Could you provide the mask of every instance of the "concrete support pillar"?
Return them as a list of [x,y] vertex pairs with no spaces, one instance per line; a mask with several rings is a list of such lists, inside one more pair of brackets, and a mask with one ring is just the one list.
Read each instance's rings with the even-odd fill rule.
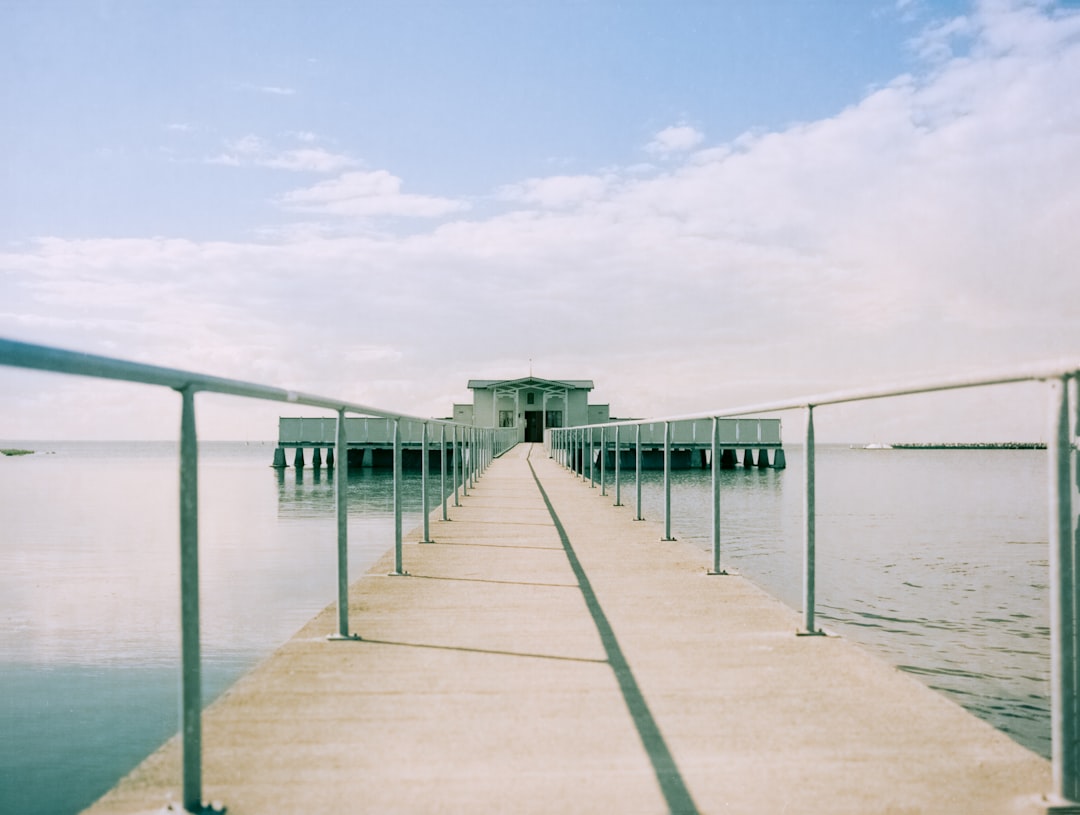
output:
[[754,457],[754,451],[748,448],[744,450],[743,465],[746,468],[751,468],[755,466]]
[[302,447],[297,447],[295,451],[294,467],[302,469],[305,465],[304,452]]
[[786,469],[786,457],[783,449],[778,449],[774,451],[773,468],[779,470]]
[[335,465],[335,454],[333,448],[328,448],[326,456],[326,466],[332,469]]
[[728,448],[730,449],[724,449],[721,455],[721,469],[734,469],[737,464],[737,454],[736,450]]
[[316,468],[321,468],[322,462],[321,448],[315,447],[313,450],[312,465]]
[[280,447],[276,447],[274,453],[274,457],[272,466],[279,469],[283,469],[287,467],[287,463],[284,448]]
[[758,457],[757,464],[758,468],[769,468],[769,458],[767,449],[762,448],[758,450]]

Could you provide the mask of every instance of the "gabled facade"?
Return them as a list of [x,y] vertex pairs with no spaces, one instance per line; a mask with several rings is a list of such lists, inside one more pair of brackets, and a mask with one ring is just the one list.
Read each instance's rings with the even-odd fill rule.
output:
[[483,427],[519,427],[524,442],[541,442],[546,428],[575,426],[609,421],[609,405],[588,405],[588,394],[594,387],[592,380],[548,380],[530,376],[525,378],[512,380],[471,380],[467,385],[473,392],[473,405],[454,405],[454,420]]

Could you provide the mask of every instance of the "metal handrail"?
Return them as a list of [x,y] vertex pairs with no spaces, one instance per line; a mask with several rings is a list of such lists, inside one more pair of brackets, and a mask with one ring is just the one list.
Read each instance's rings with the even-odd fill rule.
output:
[[[214,812],[219,811],[202,800],[202,697],[199,606],[197,445],[194,394],[206,392],[316,407],[337,412],[336,457],[347,468],[347,441],[344,418],[350,413],[393,420],[394,464],[395,574],[405,576],[402,560],[402,465],[400,421],[416,421],[424,424],[423,476],[424,541],[430,543],[427,500],[427,450],[429,425],[440,427],[439,442],[443,451],[441,473],[444,521],[447,501],[445,455],[448,431],[452,431],[454,501],[458,506],[458,487],[464,489],[483,473],[490,462],[517,442],[493,428],[480,428],[452,421],[420,417],[338,399],[247,382],[0,338],[0,365],[171,388],[181,395],[180,466],[181,690],[183,808],[190,812]],[[347,479],[338,478],[336,488],[338,615],[338,632],[327,638],[331,640],[359,640],[349,629],[348,610],[347,511]]]
[[[1049,382],[1048,460],[1051,635],[1051,754],[1054,794],[1063,802],[1080,802],[1080,566],[1080,525],[1073,510],[1073,493],[1080,483],[1074,456],[1080,436],[1080,360],[1033,364],[1005,372],[844,391],[684,415],[618,421],[547,430],[544,441],[550,456],[584,479],[584,455],[590,455],[590,482],[595,428],[615,427],[616,505],[620,505],[620,461],[622,445],[617,432],[622,428],[636,428],[636,438],[628,443],[634,447],[637,496],[636,520],[641,520],[641,426],[664,424],[664,540],[671,540],[670,426],[677,422],[712,419],[712,575],[725,574],[720,563],[721,522],[719,421],[726,418],[801,410],[805,410],[804,460],[803,609],[803,635],[821,634],[815,624],[816,513],[814,408],[872,400],[1028,382]],[[609,447],[606,434],[601,430],[600,459],[605,460]]]

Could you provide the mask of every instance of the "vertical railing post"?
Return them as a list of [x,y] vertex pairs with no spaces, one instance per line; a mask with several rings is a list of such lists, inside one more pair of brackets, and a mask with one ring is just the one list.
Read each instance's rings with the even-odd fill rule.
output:
[[337,584],[338,630],[336,634],[329,635],[329,640],[355,640],[361,638],[349,632],[348,567],[347,499],[348,475],[347,434],[344,408],[338,411],[335,445],[335,455],[338,462],[335,486],[337,534]]
[[470,484],[469,479],[469,468],[466,462],[467,457],[471,458],[471,451],[467,448],[469,441],[470,429],[463,427],[461,438],[461,480],[462,496],[467,497]]
[[1051,381],[1050,431],[1048,444],[1050,517],[1049,539],[1050,551],[1051,691],[1051,754],[1054,791],[1063,800],[1080,803],[1080,723],[1077,706],[1078,659],[1077,646],[1077,583],[1076,542],[1072,510],[1072,492],[1073,488],[1071,418],[1068,395],[1069,387],[1067,378]]
[[179,391],[182,399],[180,445],[180,519],[181,657],[181,710],[183,807],[190,812],[202,812],[201,719],[201,676],[198,535],[198,456],[193,387],[189,386]]
[[588,467],[590,487],[595,487],[596,483],[595,474],[595,428],[590,427],[588,430],[589,437],[588,442],[588,448],[589,462]]
[[403,495],[402,472],[402,446],[400,420],[395,418],[393,422],[393,503],[394,525],[395,555],[395,568],[392,574],[396,576],[402,576],[407,574],[403,568],[402,545],[402,513]]
[[714,575],[723,575],[727,572],[721,569],[721,492],[720,471],[719,418],[713,417],[712,424],[710,458],[712,482],[712,568],[709,574]]
[[671,454],[671,421],[664,422],[664,536],[663,541],[670,541],[674,540],[671,533],[671,481],[670,476]]
[[614,506],[622,506],[621,499],[621,484],[620,480],[621,466],[620,462],[621,456],[620,431],[620,426],[616,425],[614,429],[615,433],[614,444],[615,494],[615,499]]
[[422,426],[421,452],[422,456],[421,471],[422,508],[423,518],[423,537],[420,543],[431,543],[430,532],[430,518],[429,497],[428,493],[429,485],[429,424],[425,421]]
[[813,405],[808,405],[806,412],[806,428],[804,458],[805,462],[804,501],[804,540],[803,589],[804,634],[816,634],[820,633],[815,626],[815,571],[816,523],[815,494],[815,441],[813,411]]
[[444,424],[440,424],[440,491],[442,510],[442,521],[448,521],[448,494],[446,486],[447,466],[446,427]]
[[601,427],[600,431],[601,435],[600,442],[600,496],[606,496],[606,456],[607,448],[606,427]]
[[636,520],[640,521],[644,520],[642,509],[642,454],[641,431],[641,424],[636,425],[635,454],[636,497]]
[[454,506],[456,507],[460,506],[459,499],[459,490],[458,471],[460,464],[460,457],[458,447],[458,426],[454,424],[453,429],[452,448],[452,457],[451,461],[453,486]]
[[469,434],[469,459],[470,487],[475,488],[479,467],[478,432],[477,428],[471,427]]

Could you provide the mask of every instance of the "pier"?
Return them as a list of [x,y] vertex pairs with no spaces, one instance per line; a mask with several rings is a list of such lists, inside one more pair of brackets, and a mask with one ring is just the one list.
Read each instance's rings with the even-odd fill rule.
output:
[[[1080,423],[1080,364],[1057,363],[988,375],[835,393],[649,420],[542,426],[545,444],[505,440],[500,428],[412,416],[324,396],[0,339],[0,364],[168,388],[180,398],[179,499],[181,666],[180,732],[88,810],[96,814],[159,811],[228,812],[866,812],[1079,813],[1080,809],[1080,590],[1075,501]],[[1051,761],[1046,761],[908,676],[815,624],[815,414],[830,405],[1034,381],[1046,382]],[[395,545],[363,578],[348,584],[346,478],[337,478],[338,601],[203,711],[201,684],[196,396],[204,392],[307,406],[335,414],[337,461],[347,462],[347,413],[389,421],[393,428]],[[803,608],[798,615],[748,582],[720,568],[722,425],[728,419],[795,410],[803,414]],[[713,482],[712,561],[673,538],[670,471],[677,427],[687,422],[707,423]],[[401,425],[408,421],[461,434],[449,495],[433,513],[424,501],[423,527],[405,537],[401,527]],[[604,455],[596,488],[595,436],[639,434],[647,424],[663,430],[665,510],[662,526],[619,502],[619,455],[615,455],[615,497],[607,493]]]
[[[714,429],[712,420],[691,420],[666,423],[648,423],[626,428],[621,440],[615,429],[621,426],[610,422],[575,431],[575,455],[579,467],[599,467],[602,461],[613,469],[616,455],[623,469],[643,468],[648,470],[704,468],[711,466]],[[395,421],[381,418],[351,417],[345,418],[346,448],[350,466],[392,467],[396,432],[406,466],[417,466],[425,455],[437,467],[444,455],[450,462],[473,442],[471,426],[463,429],[414,420]],[[717,464],[727,470],[737,466],[784,469],[786,465],[779,419],[727,418],[716,421]],[[324,417],[280,417],[273,467],[288,468],[291,449],[293,466],[322,466],[324,458],[328,467],[334,467],[337,419]],[[525,425],[504,427],[481,427],[494,438],[499,451],[526,440],[529,431]],[[561,429],[551,428],[544,433],[559,433]]]
[[[740,576],[708,576],[702,553],[676,541],[661,541],[661,526],[605,499],[534,445],[519,445],[492,464],[446,521],[432,521],[432,543],[421,543],[419,530],[405,537],[403,577],[396,577],[392,552],[349,588],[350,626],[363,639],[328,641],[338,622],[332,605],[204,712],[203,778],[205,798],[223,802],[231,813],[296,812],[705,813],[1046,812],[1050,764],[921,684],[839,637],[799,637],[800,617]],[[153,811],[180,797],[180,744],[174,738],[88,811],[96,815]]]

